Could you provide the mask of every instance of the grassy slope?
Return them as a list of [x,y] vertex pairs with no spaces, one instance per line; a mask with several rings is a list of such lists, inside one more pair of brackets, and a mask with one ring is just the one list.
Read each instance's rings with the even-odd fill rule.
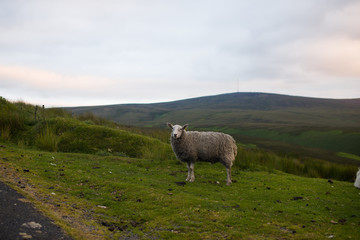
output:
[[15,186],[27,183],[25,188],[19,189],[33,197],[39,208],[51,213],[63,227],[77,239],[128,237],[132,239],[170,238],[177,239],[322,239],[332,236],[344,239],[356,239],[360,233],[360,206],[359,195],[360,191],[347,182],[336,181],[332,184],[323,179],[304,178],[277,172],[272,173],[259,171],[249,172],[235,168],[233,172],[234,184],[229,187],[225,186],[225,168],[219,164],[196,163],[196,182],[182,185],[186,175],[186,167],[174,160],[139,159],[110,156],[104,157],[93,155],[66,153],[51,153],[15,148],[3,143],[0,149],[1,178]]
[[[360,116],[360,99],[339,100],[296,97],[272,94],[252,93],[235,93],[165,103],[151,104],[135,104],[89,107],[70,108],[75,114],[90,111],[99,116],[114,120],[120,123],[139,126],[164,127],[167,121],[183,124],[188,123],[196,129],[217,129],[234,134],[239,142],[244,138],[252,137],[251,142],[270,149],[281,149],[285,151],[292,151],[298,145],[309,148],[319,148],[329,150],[324,157],[324,152],[314,157],[339,161],[347,161],[335,152],[346,152],[351,154],[360,155],[360,130],[359,126]],[[309,152],[313,158],[314,149],[307,151],[295,153],[307,156]],[[269,141],[263,141],[265,139],[279,141],[279,145]],[[294,145],[289,148],[285,146]],[[287,145],[281,144],[285,142]]]

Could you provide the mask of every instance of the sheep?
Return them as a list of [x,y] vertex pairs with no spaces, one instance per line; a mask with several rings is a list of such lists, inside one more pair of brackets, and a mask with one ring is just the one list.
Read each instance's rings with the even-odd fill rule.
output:
[[211,163],[220,162],[225,166],[227,171],[227,185],[231,185],[231,168],[237,154],[237,147],[234,139],[230,135],[218,132],[208,132],[188,131],[184,130],[189,126],[187,124],[183,126],[177,125],[172,125],[171,123],[167,123],[168,127],[172,129],[170,140],[172,148],[177,158],[181,161],[187,163],[188,171],[188,175],[185,181],[193,182],[195,181],[194,168],[195,161],[213,162]]
[[355,187],[360,188],[360,167],[357,173],[356,179],[354,183],[354,185]]

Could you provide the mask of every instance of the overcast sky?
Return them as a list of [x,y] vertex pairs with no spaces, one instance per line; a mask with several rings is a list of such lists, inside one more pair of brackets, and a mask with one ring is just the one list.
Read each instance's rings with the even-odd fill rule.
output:
[[0,0],[0,95],[10,100],[19,100],[47,106],[69,106],[159,102],[232,92],[264,92],[303,96],[331,98],[360,98],[360,1],[342,0],[303,0],[299,1],[279,0],[203,0],[83,0],[31,0]]

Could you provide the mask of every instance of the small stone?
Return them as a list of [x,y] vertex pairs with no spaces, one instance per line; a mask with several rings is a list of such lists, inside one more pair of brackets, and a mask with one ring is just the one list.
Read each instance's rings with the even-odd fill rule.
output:
[[39,229],[43,226],[42,225],[33,221],[30,222],[22,224],[22,227],[25,227],[35,229]]
[[175,184],[177,184],[179,186],[185,186],[186,182],[182,182],[184,181],[180,182],[175,182]]
[[19,234],[22,238],[22,239],[26,240],[24,239],[31,239],[32,237],[32,236],[26,233],[20,232]]

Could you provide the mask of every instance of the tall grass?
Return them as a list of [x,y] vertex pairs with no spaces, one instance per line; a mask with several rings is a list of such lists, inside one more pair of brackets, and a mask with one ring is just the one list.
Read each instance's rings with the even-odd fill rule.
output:
[[36,141],[36,145],[39,149],[47,151],[56,152],[58,149],[58,142],[59,142],[58,138],[53,130],[47,125],[46,126],[41,132],[38,136]]
[[1,97],[0,98],[0,126],[2,138],[9,138],[11,134],[11,133],[24,129],[26,122],[26,116],[25,114],[18,105],[10,103],[10,102],[5,99]]
[[3,127],[2,125],[0,129],[1,133],[0,131],[0,136],[1,140],[6,141],[10,139],[11,129],[10,125],[3,125]]
[[343,181],[348,181],[353,182],[358,168],[352,165],[347,165],[332,163],[322,160],[310,158],[306,158],[304,159],[286,156],[280,156],[274,153],[256,148],[250,148],[239,146],[238,149],[238,154],[235,163],[235,167],[244,170],[257,170],[259,169],[271,171],[275,169],[284,172],[301,176],[319,178],[335,179]]

